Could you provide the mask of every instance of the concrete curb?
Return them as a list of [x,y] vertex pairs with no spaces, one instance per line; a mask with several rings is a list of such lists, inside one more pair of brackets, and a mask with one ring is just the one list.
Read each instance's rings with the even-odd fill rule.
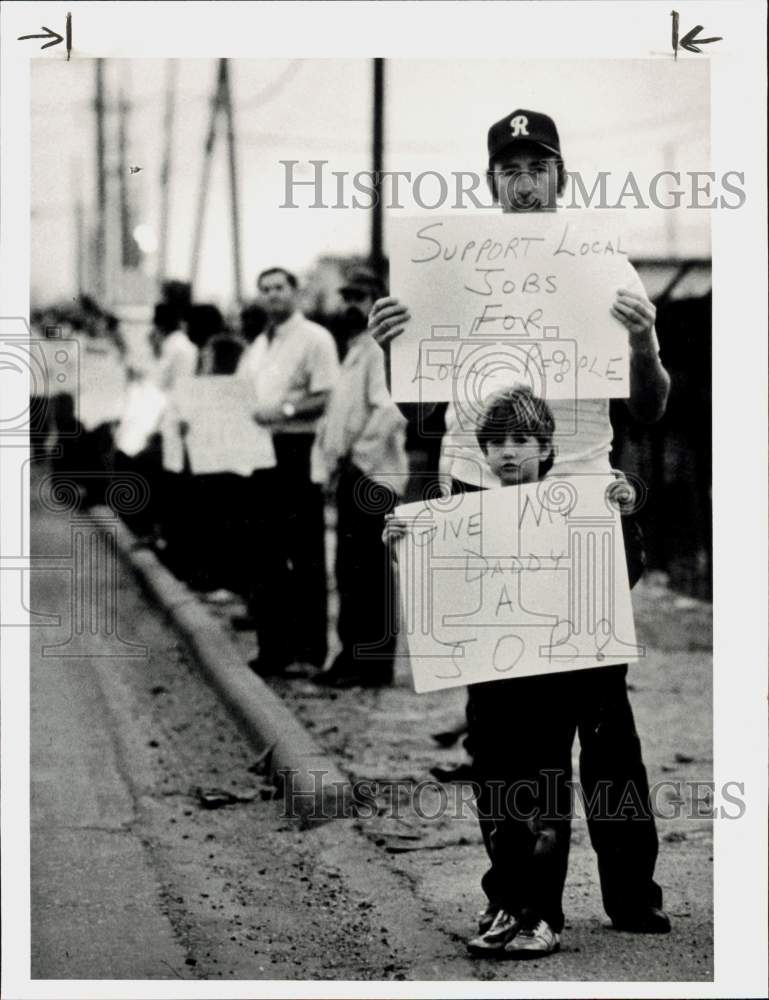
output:
[[[275,693],[248,667],[227,631],[198,598],[161,563],[150,549],[136,546],[133,534],[120,522],[117,534],[118,550],[144,587],[152,596],[187,642],[208,681],[222,699],[257,752],[267,757],[271,779],[283,792],[287,813],[304,824],[351,816],[351,786],[331,758],[319,749],[305,728]],[[114,514],[105,507],[91,510],[95,520],[114,519]]]

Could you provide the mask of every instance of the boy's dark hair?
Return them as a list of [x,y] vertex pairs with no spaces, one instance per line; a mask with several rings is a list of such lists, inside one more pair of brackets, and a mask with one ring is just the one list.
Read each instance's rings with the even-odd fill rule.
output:
[[293,273],[282,267],[271,267],[259,273],[257,280],[257,288],[261,288],[261,282],[265,277],[277,274],[282,274],[291,288],[295,290],[298,289],[298,280]]
[[543,448],[548,449],[548,456],[540,462],[539,477],[546,475],[553,466],[555,455],[552,441],[556,423],[547,402],[536,396],[528,387],[512,387],[494,393],[486,402],[476,430],[476,437],[482,450],[486,455],[489,444],[503,439],[509,434],[516,436],[534,437]]

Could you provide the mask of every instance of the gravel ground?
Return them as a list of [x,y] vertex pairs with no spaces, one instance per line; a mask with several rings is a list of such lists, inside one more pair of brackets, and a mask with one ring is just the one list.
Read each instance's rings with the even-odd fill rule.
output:
[[[611,931],[602,908],[594,857],[583,818],[575,820],[564,908],[567,919],[560,955],[526,965],[526,976],[533,979],[708,980],[713,976],[712,901],[713,824],[708,808],[713,802],[706,784],[712,781],[712,605],[670,593],[661,574],[654,574],[634,588],[633,599],[638,641],[646,647],[646,657],[630,667],[629,684],[633,706],[659,814],[660,853],[657,874],[675,930],[668,938],[640,937]],[[466,806],[470,786],[436,784],[429,773],[433,766],[451,767],[463,761],[462,747],[440,748],[430,736],[453,727],[464,716],[464,689],[417,695],[413,692],[406,655],[398,661],[395,686],[377,690],[357,688],[327,692],[308,679],[270,679],[270,683],[352,780],[402,784],[402,790],[378,797],[379,814],[355,821],[356,826],[402,876],[427,918],[445,929],[461,951],[483,899],[478,882],[485,868],[485,854],[472,810]],[[509,966],[477,961],[474,979],[519,978]],[[255,654],[253,634],[238,637],[245,657]],[[421,782],[416,804],[407,784]],[[338,644],[332,631],[329,637],[332,656]],[[216,611],[226,623],[229,608]],[[578,777],[577,748],[573,770]]]

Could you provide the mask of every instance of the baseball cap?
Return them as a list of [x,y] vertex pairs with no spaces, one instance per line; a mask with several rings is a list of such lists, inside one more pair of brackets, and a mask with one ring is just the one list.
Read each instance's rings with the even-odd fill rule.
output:
[[340,293],[348,291],[358,291],[376,296],[380,295],[383,291],[383,283],[380,277],[373,269],[363,266],[357,266],[350,270],[345,282],[339,289]]
[[516,141],[526,141],[537,144],[556,156],[561,157],[559,136],[554,122],[550,117],[542,113],[521,109],[517,109],[490,127],[488,134],[489,163],[501,152]]

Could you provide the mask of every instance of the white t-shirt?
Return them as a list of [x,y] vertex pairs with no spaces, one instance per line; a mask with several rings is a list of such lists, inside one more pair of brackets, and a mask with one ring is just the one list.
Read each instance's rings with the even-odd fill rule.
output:
[[151,376],[160,389],[167,392],[172,390],[175,383],[178,379],[196,374],[198,360],[198,350],[183,330],[177,330],[165,337],[161,345],[160,356]]
[[[176,384],[181,380],[195,375],[197,369],[199,353],[197,348],[183,331],[177,330],[166,337],[162,342],[160,356],[151,377],[165,394],[167,399],[173,391]],[[162,443],[163,467],[168,471],[180,473],[184,465],[184,454],[183,443],[178,426],[178,422],[166,408],[163,413],[160,424]]]

